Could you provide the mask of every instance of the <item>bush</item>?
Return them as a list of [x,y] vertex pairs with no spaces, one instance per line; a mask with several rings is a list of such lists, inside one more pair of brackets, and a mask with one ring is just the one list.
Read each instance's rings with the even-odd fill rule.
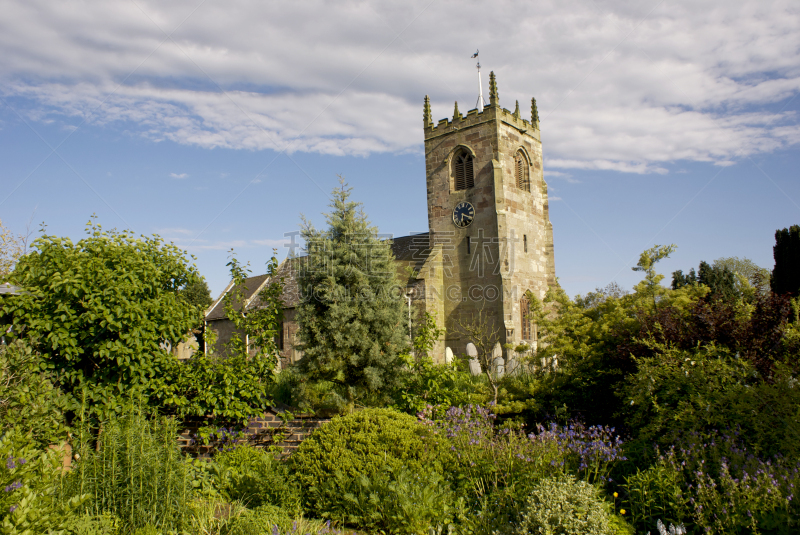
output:
[[296,516],[301,513],[300,487],[291,475],[287,466],[265,450],[245,445],[215,455],[214,461],[218,464],[218,487],[225,497],[231,500],[240,501],[248,507],[253,508],[268,505],[279,507],[289,515]]
[[588,483],[576,480],[570,476],[558,479],[548,478],[540,481],[533,489],[523,509],[522,520],[516,530],[519,535],[536,534],[559,535],[577,535],[609,533],[611,520],[607,510],[607,505],[599,498],[597,489]]
[[[304,441],[289,460],[299,483],[306,491],[318,487],[338,472],[350,479],[362,476],[370,478],[381,471],[387,466],[391,469],[398,469],[403,466],[415,472],[430,470],[441,473],[441,466],[438,453],[443,446],[427,439],[428,431],[412,417],[390,409],[366,409],[341,417],[335,417]],[[314,511],[327,511],[330,505],[324,499],[312,498],[313,493],[307,492],[304,505]]]
[[66,521],[87,498],[84,496],[74,496],[68,500],[59,500],[62,466],[62,456],[60,451],[50,450],[39,450],[32,445],[31,436],[22,435],[17,429],[10,429],[0,439],[0,457],[3,461],[0,465],[0,486],[3,490],[0,494],[0,532],[7,535],[57,532],[65,528]]
[[95,444],[84,430],[77,456],[79,460],[67,478],[66,495],[89,494],[89,499],[84,512],[91,515],[111,514],[119,518],[124,531],[134,531],[149,525],[161,531],[180,530],[187,525],[189,513],[188,504],[192,498],[193,488],[189,463],[184,460],[177,444],[177,427],[174,420],[150,420],[140,411],[130,410],[120,417],[105,421]]
[[453,496],[449,486],[439,473],[427,471],[413,472],[404,467],[397,469],[387,467],[369,478],[363,475],[352,478],[338,472],[312,490],[316,501],[329,504],[322,516],[338,523],[352,525],[363,531],[388,534],[427,534],[431,528],[441,530],[450,524]]
[[51,382],[51,375],[42,370],[46,367],[45,361],[27,340],[16,340],[5,344],[0,344],[0,409],[0,430],[5,431],[13,427],[23,434],[30,433],[30,437],[41,446],[60,443],[67,437],[64,413],[68,407],[67,397]]

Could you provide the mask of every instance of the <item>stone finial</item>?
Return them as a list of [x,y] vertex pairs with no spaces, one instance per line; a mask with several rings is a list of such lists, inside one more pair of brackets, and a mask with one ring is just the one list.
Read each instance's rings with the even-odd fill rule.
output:
[[535,98],[532,98],[531,107],[531,123],[534,127],[539,128],[539,118],[537,106]]
[[431,111],[430,100],[428,95],[426,95],[424,100],[424,104],[423,121],[425,127],[432,126],[433,123],[431,115]]
[[517,119],[521,118],[520,117],[520,112],[519,103],[517,99],[516,103],[515,112],[514,110],[513,116]]
[[492,70],[490,73],[490,107],[499,107],[499,99],[495,75]]
[[459,120],[463,117],[462,116],[459,111],[457,100],[455,103],[453,119],[455,122],[455,120]]

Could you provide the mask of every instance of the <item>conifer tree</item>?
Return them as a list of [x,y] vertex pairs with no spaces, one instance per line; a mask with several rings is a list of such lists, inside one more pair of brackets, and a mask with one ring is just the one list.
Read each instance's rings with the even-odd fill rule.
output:
[[408,350],[408,334],[405,326],[403,292],[397,281],[396,269],[389,241],[380,237],[375,227],[371,226],[360,204],[349,200],[351,190],[342,179],[341,186],[333,191],[332,211],[326,215],[329,229],[318,230],[304,218],[301,233],[306,243],[307,259],[299,266],[298,279],[302,299],[297,311],[299,347],[304,353],[298,368],[307,379],[330,381],[339,386],[351,404],[357,399],[389,391],[395,384],[401,362],[399,355]]
[[796,297],[800,292],[800,226],[795,225],[776,231],[775,236],[776,243],[773,248],[775,264],[772,274],[771,287],[773,292],[777,294],[789,294]]

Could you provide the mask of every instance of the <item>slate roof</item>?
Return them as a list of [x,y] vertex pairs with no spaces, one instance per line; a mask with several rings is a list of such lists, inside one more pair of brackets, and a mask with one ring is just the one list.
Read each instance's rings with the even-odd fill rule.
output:
[[420,263],[425,261],[430,252],[429,233],[421,233],[412,235],[393,238],[393,243],[391,247],[396,260],[401,261],[412,261]]
[[[246,301],[250,300],[268,278],[267,274],[246,278],[244,285],[244,297]],[[224,305],[224,296],[231,290],[230,283],[228,287],[212,306],[206,315],[206,320],[217,320],[225,318]],[[241,307],[241,303],[234,303],[234,309],[238,311]]]

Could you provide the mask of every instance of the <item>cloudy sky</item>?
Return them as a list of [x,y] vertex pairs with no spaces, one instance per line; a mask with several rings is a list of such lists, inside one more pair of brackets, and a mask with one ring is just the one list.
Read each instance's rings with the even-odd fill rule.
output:
[[557,275],[569,294],[583,293],[615,281],[628,288],[640,278],[630,270],[643,248],[674,242],[679,249],[661,270],[685,269],[724,256],[745,256],[770,269],[775,230],[800,222],[800,120],[800,6],[795,2],[767,2],[646,0],[641,2],[589,0],[486,2],[431,0],[396,2],[257,2],[250,0],[94,1],[0,1],[0,220],[17,232],[35,231],[45,221],[48,232],[80,239],[85,223],[94,212],[104,226],[160,234],[192,253],[215,293],[225,285],[227,256],[231,247],[259,273],[274,246],[285,255],[287,235],[297,230],[301,212],[320,224],[338,174],[344,175],[380,231],[400,235],[427,230],[422,121],[422,98],[430,94],[435,120],[452,115],[454,100],[463,112],[476,104],[477,76],[471,54],[479,48],[486,87],[489,69],[497,74],[501,106],[526,110],[533,95],[538,101],[554,235]]

